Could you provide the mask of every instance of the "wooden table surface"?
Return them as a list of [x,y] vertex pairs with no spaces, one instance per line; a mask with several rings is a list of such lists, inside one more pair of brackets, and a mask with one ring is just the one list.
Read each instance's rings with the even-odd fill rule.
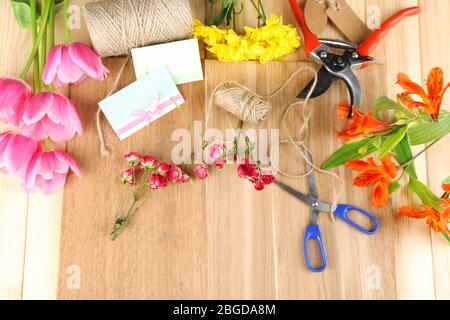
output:
[[[51,196],[25,194],[17,178],[0,175],[0,265],[0,299],[52,299],[56,297],[63,198],[63,191]],[[397,72],[405,72],[416,80],[425,79],[430,69],[435,66],[441,66],[450,79],[450,45],[449,2],[445,0],[347,0],[363,21],[376,7],[381,8],[381,20],[385,19],[400,9],[418,5],[423,9],[420,17],[409,19],[390,34],[377,49],[374,55],[379,63],[386,65],[383,82],[389,84],[386,94],[393,97],[399,90],[394,84]],[[377,298],[422,299],[450,299],[450,249],[441,236],[430,232],[422,221],[413,221],[399,218],[394,220],[398,225],[395,246],[386,246],[395,250],[393,265],[395,284],[391,285],[394,291]],[[15,22],[9,0],[0,0],[0,39],[4,49],[0,51],[0,76],[18,76],[31,48],[31,36],[29,31],[21,30]],[[436,192],[440,192],[440,181],[450,174],[450,154],[445,147],[449,141],[447,137],[418,161],[417,166],[422,180],[427,182]],[[265,0],[267,12],[282,14],[287,22],[294,22],[286,1],[281,6],[277,0]],[[73,40],[90,41],[81,17],[80,28],[72,30]],[[88,0],[71,0],[76,26],[78,9]],[[190,0],[197,12],[204,10],[204,0]],[[240,23],[253,24],[253,16],[249,12],[241,17]],[[307,61],[300,50],[286,60]],[[357,278],[365,279],[371,271],[361,270],[361,274],[353,274]],[[327,35],[340,36],[331,28]],[[61,20],[58,16],[58,28],[62,29]],[[448,108],[450,101],[447,97],[444,106]],[[335,287],[332,292],[339,292],[341,288]],[[330,286],[339,286],[338,282],[332,282]],[[354,296],[351,292],[341,296]],[[7,130],[6,126],[0,125],[0,129]],[[393,210],[387,214],[397,215]],[[56,34],[62,39],[61,31]]]

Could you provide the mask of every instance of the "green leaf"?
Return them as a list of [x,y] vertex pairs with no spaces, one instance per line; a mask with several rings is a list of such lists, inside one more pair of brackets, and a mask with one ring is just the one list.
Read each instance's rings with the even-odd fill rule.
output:
[[381,117],[380,113],[383,111],[392,110],[396,111],[401,113],[409,118],[411,118],[413,115],[410,111],[403,107],[398,103],[395,101],[390,99],[385,96],[382,96],[376,100],[374,109],[375,115],[379,120]]
[[408,186],[410,190],[416,194],[420,198],[423,203],[431,206],[436,210],[440,212],[442,212],[442,208],[440,204],[443,200],[440,198],[431,191],[428,186],[427,186],[417,179],[413,178],[410,178],[409,184]]
[[[409,140],[408,135],[405,135],[401,142],[392,150],[396,153],[396,158],[400,164],[400,165],[404,165],[405,164],[413,159],[413,156]],[[410,177],[418,179],[414,162],[411,162],[406,169],[406,172]]]
[[386,140],[384,142],[381,146],[380,151],[378,157],[378,159],[382,159],[383,157],[389,153],[402,141],[405,136],[408,129],[406,125],[397,129],[393,132],[387,136]]
[[372,143],[377,139],[373,138],[367,138],[356,143],[350,144],[345,145],[339,149],[323,164],[322,168],[325,170],[329,170],[344,164],[348,161],[353,160],[358,160],[363,158],[368,155],[373,153],[379,149]]
[[410,125],[408,132],[411,144],[412,146],[426,144],[440,139],[450,133],[450,113],[442,111],[438,122],[431,122],[421,123],[417,122]]
[[390,186],[389,187],[389,194],[391,195],[397,191],[400,187],[401,186],[399,181],[397,180],[393,180]]
[[[12,0],[11,2],[14,14],[17,22],[21,28],[31,28],[31,15],[30,0]],[[37,22],[39,23],[39,15],[37,18]]]
[[450,184],[450,176],[448,177],[442,181],[442,184]]
[[450,246],[450,236],[446,233],[442,233],[444,237],[449,243]]

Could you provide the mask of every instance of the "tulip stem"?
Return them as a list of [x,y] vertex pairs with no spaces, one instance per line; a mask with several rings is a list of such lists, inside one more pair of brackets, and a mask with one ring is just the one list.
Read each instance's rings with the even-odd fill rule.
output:
[[[39,77],[39,81],[38,81],[41,86],[41,89],[44,89],[45,87],[41,80],[42,79],[42,75],[44,71],[46,62],[47,54],[47,24],[44,24],[46,25],[40,27],[44,28],[43,38],[41,42],[41,50],[40,59],[39,72],[40,70]],[[42,0],[42,8],[44,8],[48,0]]]
[[50,1],[50,5],[49,24],[49,40],[48,45],[50,50],[51,49],[54,47],[55,41],[55,37],[54,33],[55,29],[55,0],[48,0]]
[[[37,41],[34,41],[32,50],[25,66],[20,75],[20,79],[25,80],[26,75],[28,72],[38,52],[39,46],[44,34],[45,29],[43,26],[47,25],[50,10],[50,6],[48,1],[46,4],[47,4],[45,8],[43,8],[41,16],[40,26],[41,26],[37,35],[36,40]],[[30,7],[33,2],[36,2],[36,0],[30,0]],[[33,21],[36,22],[36,19],[32,19],[32,24],[33,26]],[[32,16],[33,14],[33,10],[31,10]],[[36,14],[34,11],[34,15]]]
[[67,44],[70,43],[71,38],[69,25],[68,20],[68,12],[69,0],[64,0],[64,4],[63,8],[64,12],[64,18],[65,32],[66,42]]
[[[35,46],[37,42],[37,23],[36,19],[37,15],[37,1],[35,0],[30,0],[31,20],[31,29],[33,42],[33,46]],[[33,91],[35,94],[40,91],[39,90],[40,85],[39,78],[39,54],[37,50],[34,56],[33,73]]]

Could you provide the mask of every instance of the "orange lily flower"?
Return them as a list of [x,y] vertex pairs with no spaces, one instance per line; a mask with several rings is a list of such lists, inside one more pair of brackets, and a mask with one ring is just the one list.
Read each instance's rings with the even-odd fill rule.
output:
[[[450,88],[450,82],[444,88],[444,74],[441,68],[437,67],[432,69],[428,77],[427,84],[427,91],[418,84],[410,80],[410,79],[405,73],[398,73],[398,83],[405,91],[399,96],[399,100],[405,105],[410,108],[422,108],[423,112],[430,114],[435,121],[438,121],[440,110],[444,95],[447,89]],[[417,101],[413,100],[412,95],[418,96],[423,101]]]
[[[388,124],[375,118],[372,113],[365,114],[355,109],[354,115],[352,119],[353,121],[349,124],[345,130],[341,132],[337,132],[337,136],[345,142],[349,142],[357,139],[366,137],[371,134],[385,130],[389,128]],[[346,119],[350,109],[348,102],[343,102],[338,105],[337,112],[337,117],[344,119]]]
[[400,215],[416,219],[426,219],[427,224],[436,232],[450,233],[450,230],[448,226],[450,222],[450,201],[444,201],[440,203],[443,209],[443,212],[439,212],[432,207],[428,205],[423,205],[419,208],[404,207],[400,208]]
[[355,171],[362,172],[353,181],[354,185],[361,187],[367,187],[371,185],[375,185],[372,196],[372,206],[375,208],[380,208],[386,206],[389,200],[389,186],[391,185],[392,181],[398,174],[398,168],[392,161],[390,155],[386,155],[381,161],[383,165],[377,165],[373,157],[368,158],[367,161],[358,160],[347,162],[346,166]]

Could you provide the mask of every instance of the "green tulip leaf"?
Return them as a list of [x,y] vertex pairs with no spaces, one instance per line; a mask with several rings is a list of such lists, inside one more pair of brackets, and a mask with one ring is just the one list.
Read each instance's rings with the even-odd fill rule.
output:
[[438,122],[431,121],[427,122],[416,122],[410,125],[408,132],[409,138],[412,146],[426,144],[440,139],[450,133],[450,113],[446,111],[441,111],[440,117]]
[[389,153],[402,141],[405,136],[408,129],[406,125],[397,129],[386,137],[387,137],[382,145],[381,144],[380,151],[378,157],[378,159],[382,159],[383,157]]
[[[21,28],[31,28],[31,15],[30,0],[12,0],[11,2],[14,14],[17,22]],[[39,23],[39,14],[37,17],[37,23]]]
[[373,153],[379,149],[373,144],[376,142],[376,138],[368,138],[355,143],[345,145],[339,149],[323,164],[322,168],[325,170],[329,170],[344,164],[351,160],[358,160],[363,158],[368,155]]
[[442,212],[442,208],[440,204],[443,200],[440,198],[431,191],[428,186],[427,186],[417,179],[411,177],[408,185],[409,189],[413,192],[420,198],[423,203],[424,204],[432,206],[436,211]]
[[[407,163],[413,159],[413,156],[409,140],[408,135],[405,135],[403,139],[400,142],[393,150],[396,155],[396,158],[400,165],[403,165]],[[406,172],[410,177],[418,179],[414,162],[411,162],[406,169]]]

